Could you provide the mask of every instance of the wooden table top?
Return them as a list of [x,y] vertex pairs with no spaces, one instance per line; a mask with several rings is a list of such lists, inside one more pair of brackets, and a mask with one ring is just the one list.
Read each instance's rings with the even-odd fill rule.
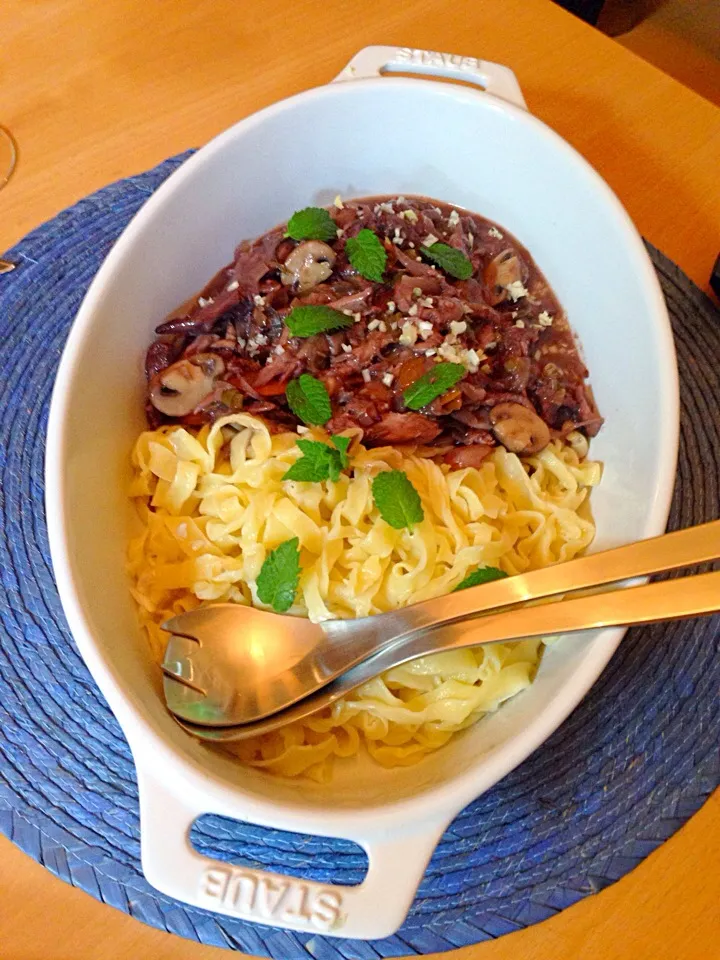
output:
[[[163,5],[133,0],[56,0],[52,3],[4,0],[0,41],[0,121],[13,131],[21,148],[18,170],[0,196],[0,251],[67,205],[111,181],[147,169],[171,154],[201,143],[241,117],[280,98],[331,79],[357,49],[371,43],[407,45],[478,56],[508,64],[516,71],[531,110],[565,137],[600,171],[626,206],[641,232],[705,288],[720,245],[720,110],[546,0],[409,0],[392,6],[383,0],[278,3],[256,0],[248,17],[234,0],[179,0]],[[616,885],[533,928],[443,956],[457,960],[631,960],[709,960],[720,955],[720,870],[720,798],[716,795],[679,833]],[[0,838],[0,950],[3,960],[220,960],[223,953],[150,929],[60,882],[7,841]]]

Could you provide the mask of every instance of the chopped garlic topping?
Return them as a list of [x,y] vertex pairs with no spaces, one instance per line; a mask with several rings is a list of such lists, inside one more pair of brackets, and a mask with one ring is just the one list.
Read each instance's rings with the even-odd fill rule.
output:
[[488,231],[488,235],[496,239],[503,239],[503,234],[493,225]]
[[450,326],[450,330],[453,335],[457,336],[467,331],[467,321],[451,321]]
[[474,349],[467,350],[446,341],[439,348],[438,353],[441,357],[449,362],[461,364],[470,372],[474,372],[478,369],[481,357]]
[[518,319],[515,323],[515,327],[520,328],[525,328],[525,324],[524,320],[520,319]]
[[256,305],[261,307],[265,305],[266,301],[264,296],[257,294],[253,297],[255,305]]
[[434,234],[430,233],[425,238],[423,242],[424,246],[429,247],[438,242],[438,238]]
[[458,363],[462,363],[462,349],[450,344],[445,340],[440,346],[438,350],[439,355],[449,362]]
[[388,302],[386,307],[387,313],[391,314],[395,312],[396,306],[395,302],[391,300]]
[[422,293],[422,289],[419,287],[414,287],[412,291],[412,295],[415,297],[420,297]]
[[214,302],[213,298],[208,298],[198,297],[197,301],[198,305],[202,308],[211,304]]
[[546,311],[544,311],[539,315],[538,320],[539,324],[544,327],[548,327],[552,325],[553,321],[553,317]]
[[399,341],[403,346],[410,346],[414,345],[418,337],[418,331],[415,325],[412,322],[408,321],[403,324]]
[[428,339],[434,330],[433,324],[429,321],[420,320],[417,325],[421,338],[424,340]]
[[239,281],[235,280],[234,279],[226,288],[227,292],[231,292],[239,288]]
[[481,359],[484,359],[484,355],[480,355],[473,349],[466,350],[466,357],[468,368],[471,372],[475,372],[478,368]]
[[506,286],[507,291],[514,302],[523,297],[528,297],[529,292],[522,283],[521,281],[515,280]]
[[369,370],[367,369],[363,369],[362,374],[363,381],[367,383],[370,382],[371,378],[371,374]]
[[344,205],[342,201],[341,197],[339,194],[335,197],[334,201],[334,205],[336,208],[341,210],[344,209]]
[[459,222],[460,217],[457,211],[453,209],[450,214],[448,218],[448,223],[452,226],[456,226]]
[[341,346],[342,350],[347,354],[352,352],[352,346],[349,344],[343,343]]
[[418,312],[418,308],[417,304],[412,304],[408,310],[408,315],[412,316],[416,316]]
[[394,379],[394,375],[390,372],[386,372],[382,377],[382,382],[389,388],[392,384]]
[[368,330],[371,331],[375,330],[379,327],[380,323],[379,319],[372,319],[368,324]]
[[406,209],[408,210],[401,211],[399,215],[412,223],[416,223],[418,221],[418,217],[415,211],[411,209]]

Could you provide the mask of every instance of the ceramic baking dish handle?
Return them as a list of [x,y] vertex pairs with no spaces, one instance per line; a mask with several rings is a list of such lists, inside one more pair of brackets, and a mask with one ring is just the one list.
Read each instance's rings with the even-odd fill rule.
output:
[[391,935],[400,927],[410,906],[429,859],[447,822],[406,823],[384,836],[372,835],[372,818],[368,817],[368,835],[346,837],[360,844],[368,854],[369,870],[359,886],[324,884],[230,864],[201,855],[190,845],[189,832],[196,817],[211,812],[232,816],[226,811],[209,811],[186,790],[171,790],[156,774],[137,767],[140,805],[142,869],[149,883],[164,894],[191,905],[244,920],[318,934],[361,939],[377,939]]
[[409,73],[464,81],[477,85],[487,92],[524,109],[527,107],[515,74],[506,66],[472,57],[456,55],[413,48],[375,45],[364,48],[358,52],[334,80],[338,81],[373,78],[388,73]]

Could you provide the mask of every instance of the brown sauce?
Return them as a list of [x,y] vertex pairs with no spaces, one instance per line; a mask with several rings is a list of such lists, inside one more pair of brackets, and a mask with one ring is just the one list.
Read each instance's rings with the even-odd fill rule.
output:
[[[519,453],[535,452],[499,424],[520,413],[537,428],[535,447],[578,428],[593,437],[602,425],[568,321],[550,286],[526,249],[503,228],[475,214],[426,198],[378,197],[351,201],[329,209],[339,236],[308,252],[309,270],[293,273],[287,263],[305,262],[300,244],[285,237],[286,224],[238,247],[234,259],[209,282],[200,295],[184,303],[159,326],[146,358],[148,419],[151,426],[175,422],[196,426],[240,410],[263,417],[274,430],[295,429],[300,422],[288,405],[285,394],[288,383],[305,372],[322,381],[333,405],[329,433],[360,426],[366,446],[410,444],[457,467],[477,465],[498,442]],[[355,321],[345,329],[303,338],[293,337],[284,321],[293,306],[327,304]],[[439,362],[461,363],[466,369],[459,383],[418,411],[406,408],[404,391]],[[385,245],[387,260],[382,283],[364,279],[349,263],[344,244],[366,227]],[[452,277],[419,251],[437,241],[460,250],[472,266],[472,275],[463,281]],[[189,368],[193,384],[187,390],[182,375]],[[161,393],[172,401],[155,401]]]

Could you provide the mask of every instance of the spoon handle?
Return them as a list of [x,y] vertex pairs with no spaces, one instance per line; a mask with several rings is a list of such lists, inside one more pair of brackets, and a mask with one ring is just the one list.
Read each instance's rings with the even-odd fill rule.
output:
[[239,740],[274,730],[289,722],[302,719],[327,706],[379,673],[421,656],[493,642],[678,619],[711,614],[720,609],[720,571],[602,592],[596,594],[511,610],[475,619],[448,624],[430,634],[415,638],[380,653],[344,674],[322,690],[289,708],[263,720],[240,726],[212,729],[180,723],[185,729],[202,739],[221,741]]

